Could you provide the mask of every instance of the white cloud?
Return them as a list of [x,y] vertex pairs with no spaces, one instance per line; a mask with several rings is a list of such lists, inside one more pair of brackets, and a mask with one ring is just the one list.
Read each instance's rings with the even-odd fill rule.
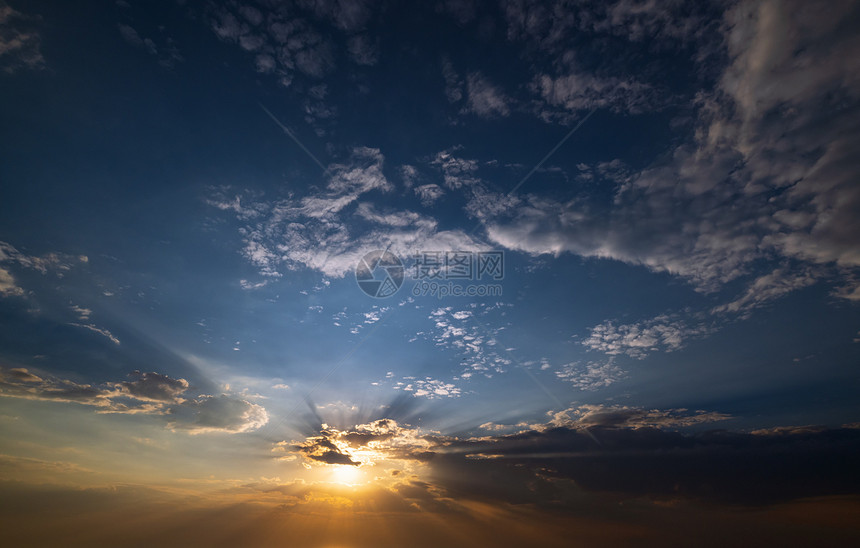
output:
[[479,182],[476,173],[478,169],[478,163],[474,160],[460,158],[454,155],[456,148],[438,152],[430,164],[440,167],[442,171],[445,185],[450,189],[454,190],[459,189],[465,186],[470,186]]
[[[617,382],[625,377],[625,372],[623,371],[613,363],[613,356],[611,356],[604,362],[597,362],[591,361],[585,364],[574,362],[563,365],[556,373],[556,376],[564,381],[571,383],[573,386],[583,391],[595,391],[609,386]],[[541,369],[545,369],[542,365]]]
[[430,377],[426,377],[422,379],[416,379],[412,377],[404,377],[402,381],[396,382],[392,387],[393,389],[411,393],[415,397],[422,397],[428,399],[453,398],[459,397],[462,393],[461,389],[452,382],[447,382]]
[[0,295],[5,296],[18,296],[23,294],[23,288],[18,287],[12,275],[4,268],[0,268]]
[[[425,249],[487,250],[486,246],[461,230],[439,230],[435,219],[407,210],[380,210],[372,201],[377,194],[391,191],[394,187],[382,173],[383,156],[377,149],[355,148],[348,163],[331,165],[327,170],[328,182],[323,189],[300,198],[290,198],[268,203],[261,200],[239,203],[221,197],[210,201],[223,210],[236,212],[238,219],[256,221],[240,229],[245,245],[242,254],[264,277],[275,278],[282,276],[284,269],[310,268],[333,278],[339,278],[352,271],[362,256],[371,250],[386,249],[403,258]],[[367,221],[367,226],[355,226],[355,217]],[[248,211],[256,212],[250,217]]]
[[[729,61],[714,93],[700,93],[691,104],[696,109],[695,132],[653,166],[619,180],[603,179],[618,186],[610,210],[598,208],[584,195],[565,201],[527,196],[519,208],[485,218],[489,238],[498,245],[536,255],[568,252],[588,257],[609,258],[680,276],[705,293],[719,290],[729,281],[754,275],[749,292],[762,291],[767,278],[762,279],[757,262],[801,264],[789,275],[795,282],[768,289],[771,298],[830,275],[854,280],[860,265],[860,187],[855,184],[860,162],[853,146],[860,138],[860,66],[860,44],[852,33],[836,31],[860,19],[856,6],[835,3],[831,10],[817,10],[802,2],[740,2],[725,13],[724,39]],[[576,106],[588,105],[579,92],[607,86],[590,76],[578,77],[567,80],[549,79],[542,88],[547,99]],[[662,23],[651,3],[641,5],[642,19],[632,5],[615,3],[619,19],[628,22],[640,20],[641,33],[685,34]],[[543,13],[532,28],[528,19],[517,19],[517,32],[549,38],[553,24],[551,13]],[[757,302],[751,292],[729,310]],[[839,294],[853,296],[853,286]],[[828,267],[809,270],[810,264]]]
[[629,324],[616,325],[611,321],[604,322],[592,328],[589,336],[581,342],[590,350],[599,351],[610,356],[623,355],[642,360],[649,354],[657,351],[670,352],[682,349],[686,340],[705,336],[713,332],[714,328],[702,323],[692,323],[666,314],[651,319]]
[[421,200],[422,205],[429,206],[434,203],[445,194],[445,191],[439,186],[435,184],[426,184],[414,188],[414,192]]
[[266,424],[269,418],[265,409],[261,406],[247,401],[222,394],[218,396],[203,395],[170,408],[167,412],[169,419],[167,427],[175,431],[185,431],[191,434],[209,433],[213,432],[240,433],[256,430]]
[[713,308],[714,313],[730,312],[735,313],[746,313],[763,305],[768,302],[801,288],[809,286],[815,283],[816,279],[809,269],[801,269],[794,271],[779,268],[768,274],[760,276],[749,284],[745,292],[736,299],[728,303]]
[[493,327],[475,317],[476,312],[482,315],[488,313],[491,307],[483,303],[473,303],[473,310],[462,310],[454,311],[452,307],[439,308],[430,313],[428,319],[433,322],[433,329],[427,334],[437,346],[455,351],[460,355],[460,360],[464,368],[459,377],[466,378],[478,373],[487,376],[506,371],[512,362],[505,351],[498,347],[497,337],[504,330],[505,326]]
[[80,320],[84,321],[88,320],[92,313],[91,309],[86,308],[75,305],[71,305],[70,307],[73,312],[77,315]]
[[105,328],[101,328],[93,324],[74,323],[70,323],[69,325],[82,328],[98,334],[107,338],[113,343],[117,345],[121,344],[120,340],[112,334],[109,330]]
[[404,184],[405,188],[412,188],[418,179],[418,171],[414,166],[410,165],[402,165],[400,168],[400,174]]

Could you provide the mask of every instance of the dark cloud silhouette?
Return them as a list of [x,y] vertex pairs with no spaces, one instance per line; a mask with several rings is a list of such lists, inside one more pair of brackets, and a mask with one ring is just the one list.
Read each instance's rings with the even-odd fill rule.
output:
[[860,473],[855,464],[856,455],[860,453],[860,428],[818,429],[748,433],[721,431],[688,434],[649,427],[590,426],[581,428],[555,427],[541,431],[533,430],[502,436],[467,439],[438,439],[432,460],[423,455],[412,457],[429,462],[433,481],[464,497],[499,498],[513,502],[560,504],[581,490],[593,493],[609,493],[629,497],[668,497],[746,504],[767,504],[807,497],[854,494],[860,491]]
[[153,372],[147,373],[142,373],[139,371],[134,371],[130,376],[135,377],[136,381],[124,382],[118,384],[130,395],[140,399],[160,401],[175,401],[177,397],[188,389],[189,383],[184,379],[174,379],[167,376]]
[[305,442],[294,445],[292,449],[301,454],[307,458],[320,463],[335,465],[352,465],[357,466],[361,463],[352,460],[351,456],[331,441],[327,433],[322,436],[312,437]]

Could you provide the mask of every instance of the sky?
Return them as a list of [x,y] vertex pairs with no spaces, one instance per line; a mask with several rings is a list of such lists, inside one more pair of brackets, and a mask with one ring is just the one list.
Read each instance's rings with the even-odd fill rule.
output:
[[860,3],[844,1],[433,1],[305,0],[53,2],[0,0],[0,502],[0,523],[15,545],[212,546],[615,546],[793,542],[836,546],[860,540],[860,397],[860,37]]

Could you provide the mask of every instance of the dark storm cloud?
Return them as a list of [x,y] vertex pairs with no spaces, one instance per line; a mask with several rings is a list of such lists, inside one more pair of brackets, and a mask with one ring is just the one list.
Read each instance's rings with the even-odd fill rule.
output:
[[581,491],[631,497],[681,498],[747,504],[767,504],[799,498],[856,493],[860,487],[860,475],[853,461],[860,450],[860,429],[845,428],[769,433],[746,433],[722,431],[688,434],[647,427],[590,426],[585,428],[557,427],[541,431],[533,430],[510,435],[475,439],[440,440],[430,463],[433,481],[462,497],[501,498],[508,501],[560,504]]
[[[277,443],[274,452],[301,456],[309,464],[339,464],[371,466],[384,462],[397,469],[397,462],[412,462],[432,489],[423,488],[425,496],[462,501],[476,500],[493,503],[532,504],[550,507],[580,505],[586,496],[669,499],[745,504],[769,504],[807,497],[851,494],[860,490],[860,473],[854,465],[855,455],[860,453],[860,428],[791,427],[745,432],[718,430],[692,432],[684,430],[731,418],[716,412],[582,405],[551,414],[549,422],[522,426],[520,430],[510,434],[467,437],[425,432],[390,419],[382,419],[344,429],[328,427],[302,441]],[[369,448],[373,456],[357,458],[355,450]],[[482,425],[483,429],[494,429],[497,425]]]

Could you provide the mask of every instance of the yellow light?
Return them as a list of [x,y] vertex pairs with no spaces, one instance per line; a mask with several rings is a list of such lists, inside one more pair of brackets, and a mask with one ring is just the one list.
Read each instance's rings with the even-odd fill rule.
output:
[[348,465],[334,465],[331,469],[332,479],[336,482],[349,485],[353,485],[361,482],[361,480],[364,475],[363,471],[360,470],[358,466]]

